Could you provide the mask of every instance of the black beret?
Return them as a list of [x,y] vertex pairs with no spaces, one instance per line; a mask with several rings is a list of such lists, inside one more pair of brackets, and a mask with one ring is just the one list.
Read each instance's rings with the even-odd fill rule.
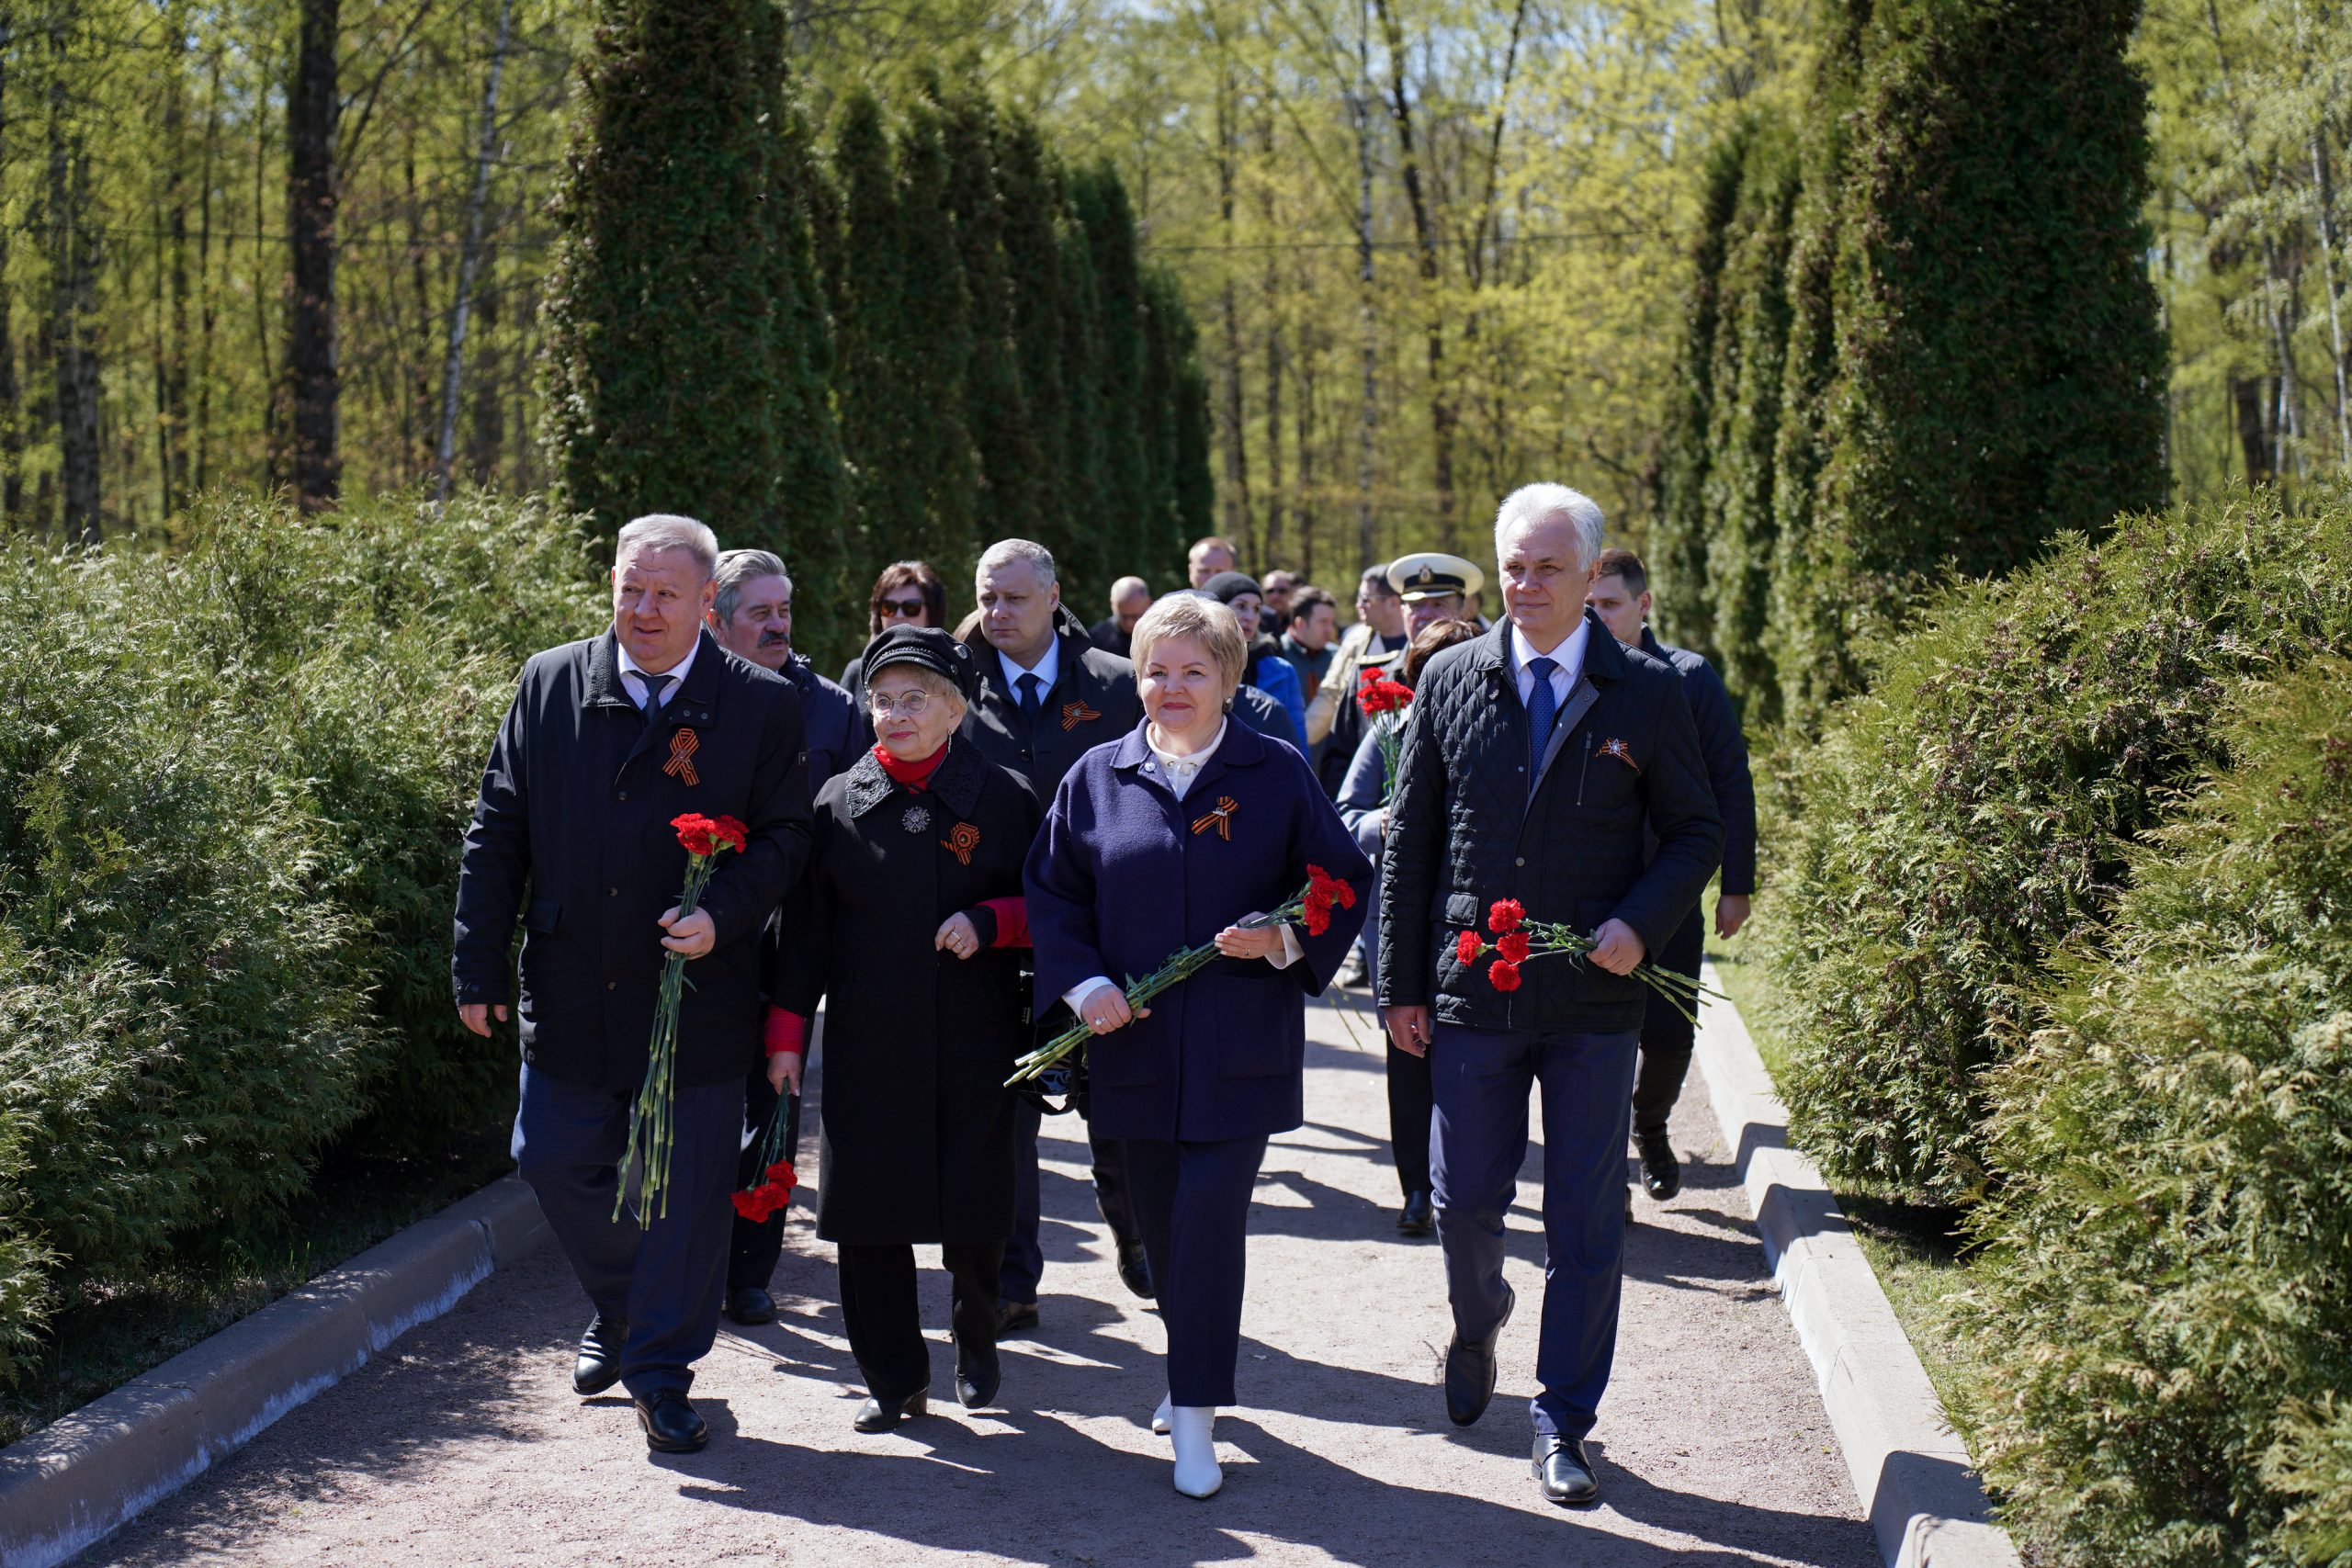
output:
[[1229,605],[1239,596],[1247,594],[1263,597],[1260,584],[1246,574],[1237,571],[1226,571],[1213,576],[1203,585],[1204,591],[1216,598],[1219,602]]
[[870,642],[862,660],[861,674],[868,685],[881,670],[892,664],[911,664],[945,677],[968,702],[977,690],[977,666],[970,648],[944,629],[898,625],[886,630]]

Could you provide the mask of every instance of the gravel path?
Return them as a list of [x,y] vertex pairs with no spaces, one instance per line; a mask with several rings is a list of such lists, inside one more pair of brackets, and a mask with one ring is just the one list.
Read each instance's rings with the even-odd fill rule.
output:
[[[1497,1399],[1479,1426],[1461,1432],[1446,1423],[1436,1378],[1448,1327],[1436,1243],[1396,1236],[1381,1066],[1366,1010],[1356,1013],[1356,1045],[1336,1012],[1317,1007],[1309,1016],[1308,1124],[1271,1149],[1253,1215],[1239,1407],[1218,1421],[1226,1489],[1204,1504],[1171,1492],[1166,1446],[1145,1425],[1160,1391],[1158,1322],[1119,1285],[1085,1178],[1085,1146],[1067,1119],[1047,1122],[1046,1274],[1041,1330],[1007,1345],[1002,1411],[967,1414],[953,1404],[944,1275],[925,1274],[940,1413],[888,1436],[853,1433],[856,1375],[840,1330],[830,1253],[797,1213],[775,1287],[785,1312],[775,1325],[723,1333],[695,1389],[716,1436],[702,1455],[649,1458],[624,1397],[575,1398],[567,1374],[587,1308],[553,1247],[503,1273],[85,1557],[90,1562],[793,1564],[963,1562],[1609,1565],[1768,1563],[1873,1568],[1878,1560],[1792,1329],[1773,1296],[1746,1207],[1694,1074],[1674,1126],[1689,1181],[1670,1206],[1638,1201],[1615,1376],[1592,1447],[1605,1490],[1600,1508],[1572,1514],[1542,1503],[1527,1467],[1534,1315],[1507,1332]],[[1511,1224],[1510,1279],[1527,1302],[1541,1299],[1540,1150],[1532,1148]]]

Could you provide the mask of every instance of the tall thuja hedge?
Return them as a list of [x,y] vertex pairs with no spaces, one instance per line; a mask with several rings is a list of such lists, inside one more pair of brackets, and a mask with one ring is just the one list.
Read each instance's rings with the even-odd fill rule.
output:
[[1765,932],[1792,1060],[1780,1085],[1804,1145],[1837,1179],[1880,1183],[1945,1201],[1967,1201],[1985,1168],[1986,1068],[2019,1056],[2043,1019],[2032,1001],[2062,951],[2099,937],[2127,876],[2127,846],[2222,753],[2212,728],[2219,702],[2242,680],[2277,677],[2323,656],[2352,654],[2352,494],[2290,516],[2267,494],[2227,501],[2122,522],[2098,542],[2070,536],[2041,564],[2003,580],[1953,587],[1873,667],[1869,694],[1836,708],[1818,739],[1780,771],[1788,804],[1770,891],[1778,914]]
[[300,1190],[321,1145],[363,1124],[368,1140],[445,1149],[453,1128],[477,1128],[511,1102],[513,1055],[457,1028],[447,981],[454,853],[485,750],[528,650],[594,629],[604,612],[576,518],[461,496],[446,512],[387,502],[309,524],[256,502],[220,502],[198,516],[186,555],[42,556],[19,547],[0,574],[0,658],[43,673],[18,691],[16,718],[0,735],[0,1382],[9,1378],[39,1322],[87,1277],[134,1272],[172,1246],[237,1231]]
[[1997,572],[2030,558],[2059,533],[2102,529],[2117,513],[2160,504],[2165,491],[2162,394],[2167,355],[2144,262],[2149,181],[2144,85],[2126,56],[2141,0],[1879,0],[1874,10],[1845,188],[1841,242],[1858,249],[1860,265],[1840,269],[1834,306],[1842,385],[1827,409],[1828,458],[1820,477],[1815,562],[1802,591],[1834,607],[1848,639],[1883,617],[1897,617],[1923,576]]
[[580,117],[555,201],[560,237],[547,299],[548,446],[560,497],[608,532],[637,513],[676,510],[702,517],[729,544],[767,544],[794,554],[793,524],[822,539],[838,526],[838,493],[825,476],[828,408],[816,368],[825,355],[807,341],[815,319],[800,301],[791,219],[777,205],[795,201],[780,83],[780,30],[768,0],[714,0],[686,6],[655,0],[603,0],[582,77]]
[[1106,533],[1123,570],[1165,574],[1175,563],[1152,557],[1150,547],[1161,530],[1147,444],[1152,418],[1143,400],[1149,351],[1144,284],[1137,259],[1132,211],[1116,171],[1105,161],[1075,170],[1068,181],[1069,202],[1086,240],[1097,305],[1099,367],[1092,393],[1091,415],[1101,433],[1103,452],[1099,495]]
[[1708,540],[1713,530],[1707,486],[1713,463],[1713,390],[1724,270],[1733,217],[1739,202],[1753,121],[1744,119],[1709,152],[1702,179],[1697,237],[1692,246],[1690,291],[1685,302],[1678,384],[1669,406],[1661,457],[1657,518],[1647,566],[1657,598],[1657,624],[1669,641],[1718,659],[1707,572]]
[[1736,206],[1725,235],[1708,440],[1712,459],[1705,483],[1705,581],[1714,654],[1750,725],[1774,723],[1779,716],[1778,684],[1766,640],[1777,525],[1774,511],[1774,460],[1789,324],[1786,275],[1798,169],[1792,142],[1785,126],[1763,121],[1746,141]]
[[1092,497],[1095,480],[1083,442],[1072,451],[1072,397],[1064,368],[1065,313],[1083,308],[1064,292],[1058,228],[1063,214],[1058,181],[1034,121],[1019,112],[1006,112],[992,120],[993,152],[1002,218],[1002,249],[1011,315],[1011,334],[1038,467],[1035,503],[1043,513],[1036,536],[1055,551],[1058,566],[1074,582],[1094,582],[1111,572],[1111,563],[1091,524],[1097,515]]
[[[2009,1524],[2052,1562],[2180,1568],[2341,1562],[2352,1540],[2352,663],[2330,659],[2245,683],[2223,707],[2211,739],[2220,764],[2212,784],[2128,860],[2129,882],[2101,942],[2063,964],[2037,1008],[2048,1020],[2027,1054],[1993,1075],[1990,1158],[1999,1186],[1974,1227],[1988,1247],[1964,1308],[1988,1370],[1962,1415],[1988,1478],[2004,1490]],[[2311,570],[2346,570],[2341,554]]]

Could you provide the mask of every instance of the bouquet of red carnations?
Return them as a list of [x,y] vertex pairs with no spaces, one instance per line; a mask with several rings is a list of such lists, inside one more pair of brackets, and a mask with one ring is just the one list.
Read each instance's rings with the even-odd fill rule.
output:
[[[1456,957],[1466,967],[1473,966],[1489,952],[1498,955],[1487,972],[1489,982],[1500,992],[1515,991],[1521,985],[1521,966],[1533,957],[1565,953],[1579,962],[1598,945],[1564,923],[1528,920],[1523,906],[1516,899],[1501,899],[1491,905],[1487,924],[1497,940],[1487,943],[1476,931],[1464,930],[1456,935]],[[1633,977],[1649,986],[1693,1022],[1702,996],[1723,996],[1696,978],[1645,962],[1631,972]]]
[[[1343,879],[1330,877],[1320,866],[1308,865],[1309,883],[1273,912],[1236,922],[1243,930],[1261,930],[1295,920],[1312,935],[1321,935],[1328,930],[1332,908],[1353,908],[1356,897],[1353,886]],[[1132,1010],[1194,975],[1222,955],[1213,942],[1178,952],[1143,979],[1130,979],[1122,990]],[[1020,1058],[1006,1088],[1035,1078],[1062,1061],[1091,1037],[1093,1031],[1082,1021]]]
[[1373,733],[1380,748],[1384,768],[1382,803],[1384,807],[1394,797],[1400,765],[1402,731],[1413,696],[1411,688],[1386,676],[1380,669],[1365,669],[1356,700],[1373,727]]
[[[637,1215],[641,1227],[650,1227],[655,1218],[665,1216],[674,1117],[674,1085],[679,1010],[684,980],[684,954],[667,952],[660,983],[646,1077],[632,1108],[627,1143],[619,1168],[613,1218],[617,1223],[627,1203],[632,1170],[638,1172],[639,1194]],[[731,817],[711,818],[691,813],[672,819],[680,842],[688,852],[687,874],[678,907],[681,917],[694,913],[723,852],[743,850],[748,838],[745,824]]]
[[732,1193],[732,1203],[739,1213],[754,1223],[763,1222],[776,1212],[788,1206],[797,1184],[797,1172],[788,1158],[793,1152],[783,1146],[792,1102],[790,1096],[779,1096],[764,1136],[759,1164],[763,1179],[753,1187]]

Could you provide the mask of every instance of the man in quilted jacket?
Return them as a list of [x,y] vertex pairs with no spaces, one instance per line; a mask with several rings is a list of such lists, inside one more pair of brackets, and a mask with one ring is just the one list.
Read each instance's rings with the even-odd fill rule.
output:
[[[1397,1049],[1430,1057],[1434,1097],[1431,1179],[1455,1329],[1443,1378],[1450,1418],[1466,1427],[1481,1416],[1496,1385],[1496,1346],[1516,1303],[1503,1278],[1504,1225],[1527,1145],[1530,1087],[1543,1095],[1547,1265],[1538,1346],[1533,1471],[1546,1500],[1567,1506],[1595,1502],[1599,1483],[1584,1450],[1613,1359],[1624,1234],[1623,1175],[1632,1089],[1646,989],[1633,971],[1665,947],[1698,900],[1723,853],[1724,829],[1679,676],[1669,665],[1619,643],[1584,606],[1588,580],[1601,549],[1602,514],[1589,499],[1563,486],[1539,483],[1513,492],[1499,508],[1495,538],[1506,617],[1488,634],[1442,652],[1423,670],[1403,744],[1384,857],[1380,998]],[[1532,960],[1518,988],[1498,990],[1486,964],[1462,962],[1455,941],[1509,898],[1532,920],[1566,924],[1596,943],[1589,956]]]

